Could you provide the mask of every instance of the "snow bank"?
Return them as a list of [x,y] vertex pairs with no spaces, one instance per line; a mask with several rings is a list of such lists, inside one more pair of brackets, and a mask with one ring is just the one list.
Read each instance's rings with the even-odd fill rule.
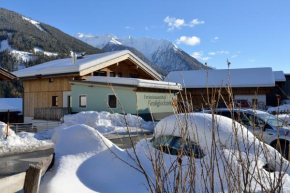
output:
[[289,112],[290,112],[290,104],[286,104],[276,107],[271,107],[267,109],[267,112],[271,113],[275,112],[276,114],[279,110],[280,113]]
[[64,123],[55,129],[60,129],[65,128],[69,126],[80,124],[84,124],[94,128],[103,134],[118,132],[122,132],[127,131],[127,127],[140,128],[147,130],[153,131],[154,127],[153,123],[144,121],[141,117],[138,117],[134,115],[129,114],[125,115],[126,116],[116,113],[112,114],[108,112],[102,111],[103,112],[89,111],[85,111],[72,115],[68,115],[64,116]]
[[127,133],[128,131],[133,132],[143,132],[141,131],[154,132],[154,126],[153,122],[148,121],[148,122],[144,121],[141,117],[129,114],[125,115],[126,116],[116,113],[112,114],[104,111],[100,112],[92,111],[84,111],[79,113],[71,115],[65,115],[63,118],[64,123],[53,129],[50,129],[43,132],[35,134],[35,138],[40,139],[51,139],[55,131],[61,130],[74,125],[83,124],[91,127],[103,134],[117,133],[121,134],[122,133]]
[[0,122],[0,156],[4,156],[5,155],[21,153],[25,152],[29,152],[37,150],[49,148],[53,146],[53,143],[49,140],[39,140],[35,138],[33,133],[29,133],[23,132],[17,134],[16,135],[14,131],[9,128],[8,136],[6,140],[6,130],[7,126],[4,122]]
[[280,114],[278,115],[277,115],[279,119],[280,119],[289,123],[290,123],[290,114]]
[[[53,192],[55,193],[62,192],[137,192],[144,186],[139,182],[143,181],[142,176],[135,171],[131,169],[118,159],[114,159],[115,157],[108,148],[117,153],[122,157],[126,156],[121,149],[120,149],[113,144],[95,129],[85,125],[75,125],[58,131],[54,134],[53,139],[55,142],[55,165],[52,170],[46,174],[40,187],[40,192]],[[142,192],[146,192],[145,188]]]
[[[130,157],[134,157],[132,148],[125,151],[117,147],[100,133],[93,128],[85,125],[75,125],[64,129],[56,131],[53,137],[55,144],[55,150],[56,154],[54,167],[45,175],[40,188],[40,192],[141,192],[149,192],[145,185],[146,181],[145,176],[115,157],[117,156],[134,167],[137,167]],[[278,168],[273,168],[274,172],[268,173],[262,167],[267,163],[271,164],[277,160],[281,159],[280,155],[271,147],[260,142],[242,126],[239,129],[239,134],[246,134],[247,139],[239,138],[240,147],[249,144],[245,149],[241,148],[241,154],[237,154],[237,146],[232,146],[228,143],[233,135],[232,120],[221,116],[217,116],[217,121],[218,125],[216,129],[220,128],[221,134],[221,140],[217,141],[217,148],[221,151],[217,151],[218,160],[214,159],[214,163],[215,174],[214,179],[215,187],[214,192],[231,191],[227,186],[227,180],[224,180],[223,189],[221,187],[220,175],[222,179],[228,179],[228,174],[224,164],[230,161],[234,173],[233,178],[240,178],[242,187],[242,176],[243,170],[242,163],[247,163],[252,176],[265,178],[264,186],[269,187],[268,179],[275,185],[274,178],[277,174]],[[195,170],[196,174],[194,181],[195,191],[200,192],[205,191],[205,186],[209,187],[209,180],[205,181],[202,176],[207,176],[206,170],[210,167],[211,163],[210,153],[206,153],[205,157],[201,159],[195,159],[194,163],[196,164]],[[143,168],[154,183],[154,172],[152,164],[147,157],[150,151],[154,155],[158,156],[158,151],[151,146],[150,142],[143,139],[136,146],[136,151]],[[202,134],[206,136],[210,131],[211,119],[211,115],[197,114],[192,114],[189,119],[193,121],[190,127],[198,130],[200,139],[206,143],[210,142],[211,138],[203,138]],[[171,116],[158,123],[156,135],[161,125],[166,124],[169,133],[175,132],[172,128],[178,128],[176,120],[176,116]],[[286,160],[282,159],[283,170],[286,172],[282,179],[284,183],[282,189],[286,192],[290,190],[290,170],[286,169],[289,163]],[[164,154],[164,158],[165,166],[170,167],[178,157]],[[250,191],[262,191],[260,186],[253,178],[250,183]],[[185,173],[189,169],[187,156],[182,157],[183,170]],[[265,150],[266,154],[255,154],[254,150]],[[173,183],[174,172],[169,174],[171,179],[169,183]],[[181,115],[182,120],[185,115]]]

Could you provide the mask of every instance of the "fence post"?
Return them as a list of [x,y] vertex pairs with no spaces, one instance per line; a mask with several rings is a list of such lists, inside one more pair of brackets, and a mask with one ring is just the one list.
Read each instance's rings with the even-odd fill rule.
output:
[[24,193],[38,193],[39,189],[40,180],[41,176],[41,167],[33,165],[30,165],[28,171],[27,169],[24,185],[24,189],[23,187]]

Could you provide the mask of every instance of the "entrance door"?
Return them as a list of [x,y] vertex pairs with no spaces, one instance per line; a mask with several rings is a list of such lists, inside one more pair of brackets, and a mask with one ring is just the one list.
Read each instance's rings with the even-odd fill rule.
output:
[[68,95],[70,96],[67,96],[67,107],[71,108],[72,106],[72,96]]

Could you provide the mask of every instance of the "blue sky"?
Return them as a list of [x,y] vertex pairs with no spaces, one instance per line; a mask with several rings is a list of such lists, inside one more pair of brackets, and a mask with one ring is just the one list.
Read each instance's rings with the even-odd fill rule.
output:
[[173,42],[179,47],[188,53],[198,58],[202,63],[206,62],[210,65],[219,69],[227,67],[226,62],[228,58],[231,62],[231,68],[264,67],[271,67],[275,70],[282,70],[286,73],[290,73],[290,63],[288,57],[290,53],[290,13],[289,9],[290,5],[290,0],[199,0],[185,0],[181,1],[173,0],[149,0],[145,1],[141,0],[106,0],[102,1],[90,0],[75,1],[71,0],[52,0],[48,1],[30,0],[28,1],[18,0],[1,1],[0,7],[15,11],[33,19],[54,26],[71,35],[75,34],[79,32],[97,34],[95,35],[111,33],[120,36],[126,36],[130,35],[137,38],[145,36],[158,39],[167,39]]

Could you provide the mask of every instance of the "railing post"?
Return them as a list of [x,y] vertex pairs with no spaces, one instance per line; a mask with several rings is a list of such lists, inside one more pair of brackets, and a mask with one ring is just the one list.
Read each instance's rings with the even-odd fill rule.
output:
[[38,193],[39,189],[40,180],[41,176],[41,167],[33,165],[30,165],[28,170],[27,171],[24,184],[24,189],[23,187],[24,193]]

